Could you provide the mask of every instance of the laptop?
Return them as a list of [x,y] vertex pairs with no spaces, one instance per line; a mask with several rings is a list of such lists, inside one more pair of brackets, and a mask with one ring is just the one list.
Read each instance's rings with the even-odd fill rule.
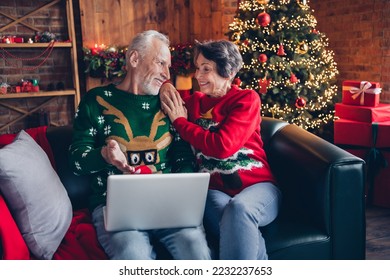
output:
[[142,174],[138,175],[132,174],[114,175],[110,175],[107,180],[107,190],[106,205],[104,209],[104,214],[105,230],[110,231],[135,230],[144,230],[185,227],[195,227],[202,224],[210,175],[209,173],[174,173],[170,174]]

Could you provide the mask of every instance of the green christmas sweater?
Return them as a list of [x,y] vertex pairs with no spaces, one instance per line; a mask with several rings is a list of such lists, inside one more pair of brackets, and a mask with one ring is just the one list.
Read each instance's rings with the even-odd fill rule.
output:
[[190,146],[179,137],[170,122],[168,117],[161,111],[159,96],[147,95],[136,95],[119,90],[112,83],[110,85],[92,89],[84,96],[77,110],[73,126],[73,137],[69,152],[72,169],[76,175],[91,175],[92,193],[90,201],[90,210],[106,202],[106,189],[107,177],[111,174],[122,174],[119,170],[105,161],[101,154],[101,150],[109,138],[117,141],[128,160],[129,164],[135,167],[146,166],[154,173],[187,172],[194,172],[194,157]]

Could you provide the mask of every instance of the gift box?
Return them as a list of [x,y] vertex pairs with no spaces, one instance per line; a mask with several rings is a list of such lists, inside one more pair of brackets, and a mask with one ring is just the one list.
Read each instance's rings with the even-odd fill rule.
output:
[[339,119],[334,121],[334,143],[337,144],[347,145],[351,145],[371,148],[369,147],[385,148],[390,147],[390,121],[385,122],[371,123],[353,121],[351,120]]
[[11,44],[9,43],[14,43],[14,37],[12,36],[4,36],[1,38],[1,42],[4,43]]
[[347,80],[342,82],[342,103],[344,104],[366,106],[372,106],[370,107],[378,106],[381,90],[379,82],[357,81]]
[[365,122],[360,122],[342,119],[334,121],[334,143],[351,153],[365,160],[366,164],[366,179],[367,177],[366,187],[367,203],[384,207],[390,207],[390,170],[389,166],[390,160],[390,121],[369,123]]
[[379,170],[378,174],[376,174],[374,178],[373,195],[372,202],[374,205],[383,207],[390,208],[390,155],[390,151],[383,151],[381,152],[387,164],[388,165],[380,170]]
[[22,37],[14,37],[13,39],[14,43],[24,43],[24,38]]
[[343,104],[344,103],[335,103],[335,115],[340,118],[354,121],[371,123],[374,122],[381,122],[390,121],[390,104],[379,103],[378,106],[374,107],[359,106]]

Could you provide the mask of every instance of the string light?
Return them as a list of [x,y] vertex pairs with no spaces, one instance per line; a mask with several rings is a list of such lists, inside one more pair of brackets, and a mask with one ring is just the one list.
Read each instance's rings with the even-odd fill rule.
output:
[[[259,91],[259,80],[267,78],[267,93],[261,94],[262,102],[262,115],[283,119],[309,130],[315,130],[328,123],[334,119],[334,99],[337,94],[337,87],[333,84],[338,73],[337,65],[333,59],[334,53],[328,49],[328,39],[321,33],[316,30],[317,21],[313,15],[307,1],[289,0],[271,1],[267,4],[261,4],[256,0],[240,1],[238,12],[230,26],[228,34],[234,34],[233,41],[237,44],[244,59],[244,66],[238,75],[244,87]],[[271,17],[271,23],[266,26],[259,25],[256,21],[257,15],[266,11]],[[306,106],[300,108],[295,107],[295,101],[299,98],[305,98]],[[258,58],[261,53],[267,55],[267,61],[261,63]],[[286,55],[278,55],[278,50],[282,46]],[[297,51],[299,46],[303,47],[303,52]]]

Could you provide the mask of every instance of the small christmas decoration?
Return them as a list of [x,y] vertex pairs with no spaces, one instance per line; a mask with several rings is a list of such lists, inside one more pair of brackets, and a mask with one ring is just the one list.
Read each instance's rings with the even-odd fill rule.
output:
[[40,32],[36,32],[35,38],[35,42],[43,43],[47,43],[52,41],[56,41],[56,35],[53,33],[46,31],[42,33]]
[[303,8],[304,7],[307,5],[307,0],[297,0],[298,5]]
[[269,2],[269,0],[257,0],[258,4],[268,4]]
[[270,84],[271,80],[270,78],[269,80],[265,77],[261,79],[259,79],[259,93],[264,94],[268,93],[267,92],[267,89]]
[[257,18],[257,22],[260,26],[265,27],[269,25],[271,21],[271,18],[269,14],[265,12],[262,12],[258,14]]
[[308,45],[304,42],[302,42],[298,44],[296,51],[296,53],[302,54],[306,54],[307,53],[309,49]]
[[268,60],[268,58],[266,54],[260,54],[258,58],[259,62],[264,63]]
[[300,97],[296,99],[295,106],[298,108],[304,108],[306,105],[306,100],[302,97]]
[[103,45],[98,46],[96,43],[95,46],[91,48],[83,48],[84,55],[83,59],[86,65],[85,72],[89,74],[90,77],[106,79],[110,80],[116,77],[120,77],[126,73],[125,64],[125,54],[127,49],[126,47],[120,48],[111,46],[107,47]]
[[278,49],[277,54],[278,56],[282,56],[286,55],[285,51],[284,50],[283,44],[280,44]]
[[240,33],[239,32],[235,32],[232,36],[232,41],[233,39],[234,43],[238,43],[240,40]]
[[234,85],[240,86],[241,84],[241,79],[237,78],[235,78],[232,83]]
[[181,43],[170,47],[171,53],[172,66],[171,67],[171,74],[174,75],[191,76],[195,71],[195,66],[193,62],[193,45],[189,43]]
[[298,80],[295,74],[293,73],[291,73],[290,80],[291,83],[297,83],[298,81]]
[[9,85],[6,83],[2,82],[1,84],[0,82],[0,94],[6,94],[8,90]]

